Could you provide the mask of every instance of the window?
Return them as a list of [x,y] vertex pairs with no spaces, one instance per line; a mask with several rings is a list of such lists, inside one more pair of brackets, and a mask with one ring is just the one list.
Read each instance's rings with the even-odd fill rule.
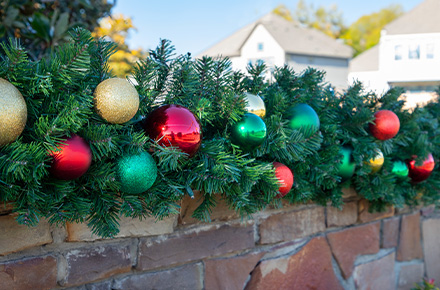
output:
[[429,59],[433,59],[434,57],[434,44],[430,43],[431,44],[427,44],[426,49],[426,58]]
[[395,60],[401,60],[403,55],[403,49],[402,45],[396,45],[394,49],[395,50],[394,57]]
[[408,57],[410,59],[419,59],[420,57],[420,47],[421,46],[412,44],[412,45],[409,46]]
[[257,44],[257,50],[259,51],[263,51],[264,47],[264,44],[261,42]]

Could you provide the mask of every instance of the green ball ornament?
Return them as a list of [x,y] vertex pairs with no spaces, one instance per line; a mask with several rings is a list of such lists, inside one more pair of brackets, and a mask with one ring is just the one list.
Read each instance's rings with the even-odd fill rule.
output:
[[118,179],[121,184],[121,191],[131,194],[139,194],[149,189],[154,183],[156,179],[157,175],[157,168],[156,164],[154,160],[150,154],[146,152],[141,153],[136,155],[128,155],[123,157],[118,160],[117,167],[117,171]]
[[251,113],[246,113],[241,121],[237,122],[232,128],[231,135],[231,139],[232,143],[240,146],[244,150],[248,151],[253,149],[263,143],[266,137],[267,130],[266,125],[262,119],[256,115]]
[[288,109],[285,115],[289,121],[288,125],[292,129],[301,129],[309,127],[312,127],[310,134],[305,137],[309,137],[318,131],[320,127],[320,121],[318,116],[314,109],[310,106],[306,104],[298,104]]
[[409,171],[407,164],[405,162],[398,160],[393,162],[393,167],[391,172],[397,176],[399,178],[404,178],[408,177]]
[[339,169],[338,174],[342,179],[342,181],[345,181],[349,179],[353,176],[355,168],[355,164],[353,160],[352,153],[353,149],[347,146],[343,146],[340,151],[340,152],[343,156],[342,161],[339,165]]

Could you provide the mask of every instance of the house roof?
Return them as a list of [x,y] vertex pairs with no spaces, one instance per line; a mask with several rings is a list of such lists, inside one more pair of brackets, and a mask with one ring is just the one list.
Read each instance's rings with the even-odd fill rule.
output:
[[340,42],[315,29],[306,28],[302,27],[297,24],[290,22],[275,14],[269,13],[258,20],[244,27],[206,50],[199,55],[218,56],[218,55],[231,57],[240,55],[241,48],[253,31],[258,25],[262,24],[283,49],[286,53],[306,55],[315,55],[328,57],[347,58],[351,58],[352,54],[352,48]]
[[377,71],[379,68],[379,45],[377,45],[360,54],[356,57],[351,60],[349,64],[349,72]]
[[405,34],[428,33],[433,33],[440,32],[440,22],[438,19],[440,15],[440,0],[425,0],[420,4],[410,11],[392,22],[385,26],[384,30],[385,30],[387,34]]

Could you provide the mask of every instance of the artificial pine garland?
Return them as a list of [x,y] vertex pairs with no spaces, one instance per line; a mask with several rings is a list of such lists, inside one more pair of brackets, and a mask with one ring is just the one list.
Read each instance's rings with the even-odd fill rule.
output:
[[[72,42],[59,48],[50,58],[34,62],[29,60],[26,53],[15,40],[2,45],[0,75],[20,91],[26,101],[28,118],[25,129],[18,139],[0,148],[0,201],[13,203],[20,224],[35,225],[43,216],[53,223],[86,222],[95,234],[106,237],[118,234],[118,220],[121,215],[134,218],[153,216],[159,219],[179,212],[179,202],[185,194],[193,195],[192,190],[200,190],[205,198],[193,216],[207,221],[216,200],[214,196],[221,193],[230,206],[244,217],[273,204],[280,207],[279,185],[273,162],[285,164],[294,174],[294,186],[284,198],[293,203],[313,200],[323,205],[329,201],[336,206],[342,206],[342,186],[352,186],[378,209],[388,205],[400,206],[421,203],[439,204],[440,174],[437,169],[440,154],[440,107],[438,100],[413,111],[405,110],[403,101],[399,100],[402,90],[392,89],[381,97],[364,91],[360,83],[356,83],[341,94],[335,94],[330,85],[323,83],[324,72],[308,69],[300,73],[287,66],[274,69],[272,80],[265,80],[265,64],[249,65],[247,74],[231,70],[230,60],[205,57],[195,60],[189,55],[175,56],[173,46],[165,39],[147,58],[136,65],[132,81],[139,96],[139,107],[133,119],[121,124],[108,123],[95,109],[93,93],[101,82],[112,77],[107,64],[108,58],[115,50],[115,45],[103,39],[95,40],[88,31],[80,29],[72,31]],[[146,116],[163,104],[180,105],[190,110],[200,121],[202,142],[194,156],[189,156],[177,147],[152,139],[145,132]],[[72,180],[63,180],[51,174],[55,152],[73,136],[81,136],[90,146],[92,159],[91,166],[84,175]],[[266,108],[264,123],[267,130],[260,146],[240,146],[230,134],[246,115],[246,92],[263,98]],[[149,167],[158,177],[148,190],[139,193],[122,185],[121,169],[132,156],[140,156],[149,161],[148,152],[152,155],[157,168]],[[384,141],[373,138],[367,126],[374,121],[374,113],[380,110],[391,110],[400,119],[400,131],[394,138]],[[431,152],[437,164],[429,179],[415,184],[408,176],[395,174],[395,162],[416,159],[418,167]],[[320,126],[291,127],[291,108],[305,103],[318,113]],[[350,158],[355,167],[353,176],[343,181],[340,171],[343,161],[343,148],[350,148]],[[379,149],[384,155],[384,166],[373,174],[369,162],[377,156]]]

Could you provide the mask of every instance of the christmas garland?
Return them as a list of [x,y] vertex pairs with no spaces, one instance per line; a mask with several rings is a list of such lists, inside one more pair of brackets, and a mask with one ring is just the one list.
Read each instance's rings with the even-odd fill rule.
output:
[[364,91],[360,83],[355,84],[342,93],[335,93],[331,86],[323,82],[324,72],[308,69],[300,73],[287,66],[275,68],[272,79],[266,80],[266,68],[264,64],[249,65],[247,74],[232,70],[229,59],[204,57],[194,60],[190,54],[175,57],[172,45],[164,39],[148,58],[137,63],[133,76],[127,80],[113,77],[107,65],[108,58],[115,50],[115,45],[103,39],[95,40],[88,31],[79,29],[72,32],[72,42],[59,48],[49,59],[32,62],[16,41],[1,45],[0,92],[0,202],[13,202],[18,223],[34,226],[43,217],[56,224],[68,222],[86,222],[95,234],[106,237],[118,234],[118,219],[122,216],[137,218],[153,216],[159,219],[179,212],[179,202],[185,194],[193,195],[193,190],[201,190],[204,199],[192,216],[207,221],[216,202],[215,195],[222,195],[230,207],[245,217],[270,205],[281,206],[281,197],[293,203],[312,201],[342,206],[342,186],[352,186],[378,210],[388,205],[402,206],[422,202],[436,205],[439,201],[440,178],[437,159],[440,155],[439,100],[412,111],[405,109],[401,89],[392,89],[382,96]]

